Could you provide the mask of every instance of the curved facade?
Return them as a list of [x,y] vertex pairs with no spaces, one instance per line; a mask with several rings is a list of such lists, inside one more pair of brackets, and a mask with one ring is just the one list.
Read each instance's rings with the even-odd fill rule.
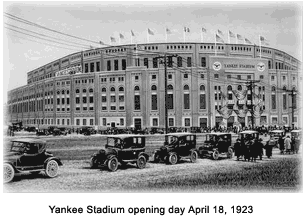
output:
[[[27,85],[15,89],[8,92],[8,109],[10,122],[22,121],[25,126],[34,126],[47,127],[52,125],[70,127],[91,126],[101,129],[109,127],[165,127],[165,71],[163,63],[165,52],[167,69],[168,125],[172,127],[197,127],[223,125],[228,126],[249,126],[253,118],[256,126],[263,125],[293,125],[300,128],[302,124],[300,114],[301,104],[299,95],[291,96],[291,90],[301,91],[302,81],[300,61],[282,51],[266,47],[260,48],[254,45],[226,44],[215,45],[211,43],[152,43],[135,45],[114,46],[90,50],[72,54],[38,68],[28,73]],[[292,105],[294,105],[294,114],[292,114]],[[251,112],[256,116],[251,118]]]

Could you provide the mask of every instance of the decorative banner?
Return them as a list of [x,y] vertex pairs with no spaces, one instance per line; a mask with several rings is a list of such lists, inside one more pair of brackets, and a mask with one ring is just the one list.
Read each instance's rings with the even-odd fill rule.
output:
[[217,111],[224,119],[228,119],[231,115],[233,111],[233,109],[228,109],[225,105],[224,107],[219,110],[218,108]]
[[254,106],[254,117],[259,118],[263,112],[263,109],[258,105],[256,106]]
[[246,115],[248,111],[247,107],[246,109],[244,109],[234,110],[234,111],[237,115],[239,117],[244,118]]
[[245,90],[241,92],[240,92],[237,90],[232,90],[233,93],[238,100],[242,100],[246,97],[247,91],[248,90]]
[[76,66],[74,67],[70,67],[63,70],[61,70],[55,73],[55,76],[58,77],[58,76],[71,75],[79,73],[82,73],[82,67],[80,66]]

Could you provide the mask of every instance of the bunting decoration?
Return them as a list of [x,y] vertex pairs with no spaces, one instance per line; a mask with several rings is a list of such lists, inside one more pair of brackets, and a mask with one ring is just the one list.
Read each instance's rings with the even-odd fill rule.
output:
[[246,108],[244,109],[234,110],[234,111],[237,115],[239,117],[244,118],[246,115],[248,111],[248,109]]
[[247,90],[245,90],[241,92],[240,92],[237,90],[232,90],[233,93],[238,100],[242,100],[246,97],[247,93]]
[[229,109],[228,110],[227,105],[226,105],[220,109],[217,109],[217,111],[224,119],[228,119],[231,115],[233,111],[233,109]]
[[256,106],[254,106],[254,117],[259,118],[263,112],[264,111],[263,108],[258,105]]

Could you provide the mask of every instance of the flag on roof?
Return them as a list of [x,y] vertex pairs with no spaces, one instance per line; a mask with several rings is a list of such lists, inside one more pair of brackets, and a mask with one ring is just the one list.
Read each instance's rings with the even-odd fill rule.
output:
[[148,34],[150,35],[154,35],[154,32],[150,29],[148,27]]
[[135,35],[133,31],[131,29],[131,36],[133,36],[134,38]]
[[111,42],[116,42],[116,39],[114,37],[110,37]]
[[223,43],[224,43],[224,41],[217,33],[216,35],[216,42]]
[[260,37],[260,41],[264,41],[263,42],[267,40],[262,36],[258,36]]
[[233,33],[229,30],[229,37],[235,38],[235,34]]
[[248,44],[252,44],[251,40],[250,42],[246,37],[245,39],[245,43]]
[[190,30],[188,27],[184,27],[184,32],[188,32],[189,34]]
[[218,31],[217,31],[219,35],[224,36],[223,32],[222,31],[218,29]]
[[98,41],[100,42],[98,43],[103,45],[105,43],[101,41]]
[[166,28],[166,33],[168,34],[172,34],[171,30],[168,28]]
[[124,35],[120,33],[120,35],[119,33],[120,39],[124,39]]
[[237,39],[240,40],[244,40],[242,36],[239,34],[237,34]]
[[203,33],[207,33],[205,32],[207,31],[203,26],[202,29],[201,29]]

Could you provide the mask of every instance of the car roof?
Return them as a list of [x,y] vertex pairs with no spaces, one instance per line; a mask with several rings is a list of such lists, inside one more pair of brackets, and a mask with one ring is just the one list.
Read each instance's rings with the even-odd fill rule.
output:
[[20,138],[18,139],[12,140],[12,142],[16,142],[29,143],[48,143],[44,140],[32,138]]
[[216,132],[213,132],[209,133],[205,133],[205,135],[232,135],[229,133]]
[[270,132],[277,132],[275,133],[284,132],[284,130],[283,130],[273,130]]
[[121,138],[136,137],[146,137],[144,135],[134,134],[119,134],[117,135],[108,135],[105,137],[112,138]]
[[301,130],[293,130],[290,132],[296,133],[297,132],[301,132]]
[[191,135],[195,135],[195,134],[187,132],[180,132],[176,133],[168,133],[163,135],[170,136],[182,136]]
[[240,132],[242,134],[248,134],[255,133],[259,133],[259,132],[251,130],[248,130]]

